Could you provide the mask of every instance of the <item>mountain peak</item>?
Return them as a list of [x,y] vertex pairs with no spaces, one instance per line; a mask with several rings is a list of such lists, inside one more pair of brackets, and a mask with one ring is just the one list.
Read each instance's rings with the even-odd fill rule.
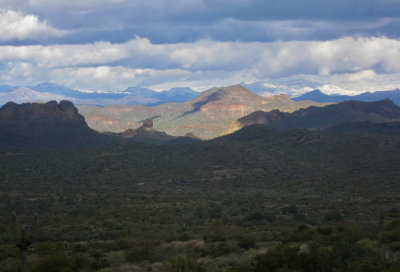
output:
[[194,99],[194,102],[202,103],[202,105],[215,102],[226,104],[242,103],[245,101],[259,100],[264,98],[252,92],[246,88],[240,85],[232,85],[224,87],[215,88],[202,92],[198,97]]
[[318,94],[327,95],[321,91],[322,90],[316,89],[314,90],[309,92],[309,94]]
[[35,86],[36,87],[56,87],[58,88],[61,87],[56,84],[51,82],[42,82],[44,83],[40,83]]

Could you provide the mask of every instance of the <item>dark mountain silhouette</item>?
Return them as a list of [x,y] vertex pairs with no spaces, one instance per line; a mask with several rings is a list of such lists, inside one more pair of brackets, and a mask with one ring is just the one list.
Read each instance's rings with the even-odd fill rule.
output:
[[390,99],[396,104],[400,104],[400,90],[398,89],[390,91],[385,91],[367,92],[357,95],[353,96],[343,95],[328,95],[324,93],[317,89],[310,92],[304,94],[298,97],[291,98],[295,101],[299,101],[310,100],[323,103],[328,102],[333,102],[337,103],[349,100],[356,100],[366,102],[371,102],[386,99]]
[[58,104],[55,100],[44,104],[40,103],[30,103],[18,104],[11,102],[4,105],[0,110],[0,146],[5,147],[59,147],[82,146],[90,146],[107,143],[112,141],[111,137],[103,135],[93,130],[88,127],[83,116],[78,113],[78,111],[70,101],[62,101]]
[[322,129],[343,124],[369,121],[373,123],[382,123],[396,121],[400,120],[400,107],[396,106],[392,101],[386,99],[381,101],[373,102],[348,101],[323,107],[310,107],[305,109],[301,109],[292,113],[288,113],[275,110],[268,112],[264,112],[258,111],[239,119],[230,126],[243,127],[255,124],[261,124],[281,128],[297,128]]

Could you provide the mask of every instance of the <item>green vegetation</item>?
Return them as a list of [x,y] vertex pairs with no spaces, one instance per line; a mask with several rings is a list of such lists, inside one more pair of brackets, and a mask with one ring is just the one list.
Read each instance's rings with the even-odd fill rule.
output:
[[53,150],[9,150],[0,152],[0,271],[17,271],[21,261],[19,251],[13,239],[13,213],[17,214],[19,223],[31,227],[34,212],[38,214],[38,231],[34,241],[27,249],[25,271],[253,271],[399,271],[400,235],[400,165],[400,138],[356,133],[341,135],[331,135],[303,130],[281,131],[262,126],[252,126],[225,137],[205,142],[188,142],[153,145],[129,141],[88,149]]

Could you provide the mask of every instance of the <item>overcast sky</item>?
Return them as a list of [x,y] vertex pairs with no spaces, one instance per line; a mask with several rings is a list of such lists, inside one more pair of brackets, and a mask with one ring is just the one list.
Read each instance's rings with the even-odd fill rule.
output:
[[21,85],[32,85],[47,81],[75,88],[93,90],[122,90],[130,86],[141,85],[159,89],[165,89],[176,86],[187,86],[200,90],[213,86],[260,81],[272,83],[299,81],[338,85],[343,88],[352,88],[357,91],[386,89],[400,87],[400,0],[186,0],[0,0],[0,84]]

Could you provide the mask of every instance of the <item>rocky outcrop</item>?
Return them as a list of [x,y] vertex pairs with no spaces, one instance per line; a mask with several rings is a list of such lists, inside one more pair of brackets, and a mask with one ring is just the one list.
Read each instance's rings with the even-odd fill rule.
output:
[[16,147],[20,148],[25,147],[30,148],[55,147],[90,146],[107,143],[115,140],[107,136],[96,132],[88,127],[83,116],[79,114],[77,109],[70,101],[62,101],[58,104],[55,100],[45,103],[28,103],[18,104],[11,102],[6,103],[0,110],[0,147],[5,146],[12,148]]
[[154,119],[150,118],[143,121],[143,127],[149,129],[153,129],[153,120]]
[[50,120],[77,121],[84,124],[85,120],[84,117],[77,112],[79,111],[75,107],[72,102],[64,100],[59,103],[55,101],[51,101],[46,103],[29,103],[17,104],[13,102],[9,102],[4,105],[0,110],[0,120],[7,121],[39,121]]
[[194,133],[190,132],[187,133],[183,136],[187,138],[199,139]]

